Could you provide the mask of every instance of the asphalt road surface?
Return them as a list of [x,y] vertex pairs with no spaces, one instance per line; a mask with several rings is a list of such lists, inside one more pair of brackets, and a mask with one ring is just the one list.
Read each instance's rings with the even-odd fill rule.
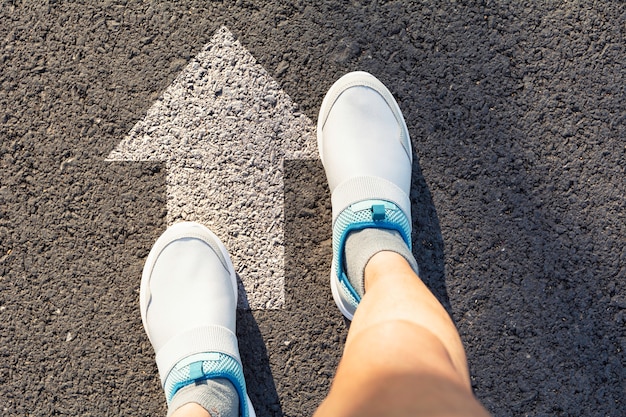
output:
[[[49,415],[111,416],[164,415],[165,406],[152,351],[141,324],[138,297],[141,269],[151,245],[168,224],[168,164],[154,160],[117,162],[106,159],[222,27],[226,27],[302,113],[314,123],[324,94],[337,77],[355,69],[371,72],[387,84],[397,98],[410,128],[415,156],[412,196],[415,252],[424,279],[453,316],[466,347],[476,396],[496,416],[624,416],[626,405],[626,5],[623,1],[360,1],[228,2],[85,1],[78,4],[56,1],[27,2],[1,0],[0,5],[0,414],[4,416]],[[284,190],[275,203],[282,208],[284,260],[274,263],[284,270],[284,303],[277,309],[238,310],[238,333],[250,395],[259,416],[309,416],[328,392],[348,329],[332,300],[327,282],[330,263],[330,201],[321,164],[316,158],[287,158],[279,165]],[[254,182],[267,181],[270,169],[254,171]],[[228,234],[228,223],[211,225]],[[232,133],[233,147],[244,140]],[[203,183],[197,189],[211,191],[211,184]]]

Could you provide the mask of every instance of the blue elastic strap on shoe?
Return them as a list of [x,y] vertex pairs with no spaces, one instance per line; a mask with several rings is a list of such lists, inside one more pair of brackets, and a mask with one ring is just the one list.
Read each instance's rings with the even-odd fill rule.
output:
[[169,404],[178,390],[193,383],[209,379],[224,378],[230,381],[235,388],[239,397],[240,417],[248,417],[247,396],[246,386],[242,368],[238,361],[230,356],[222,353],[214,352],[196,354],[182,361],[180,365],[175,366],[170,372],[167,377],[164,386],[167,403]]
[[355,308],[360,301],[360,297],[349,281],[344,269],[344,258],[345,242],[349,233],[367,228],[376,228],[394,230],[398,231],[411,251],[412,247],[411,236],[411,223],[401,209],[394,203],[382,200],[366,200],[349,206],[341,212],[335,221],[333,228],[333,251],[336,261],[336,273],[341,285],[351,298]]

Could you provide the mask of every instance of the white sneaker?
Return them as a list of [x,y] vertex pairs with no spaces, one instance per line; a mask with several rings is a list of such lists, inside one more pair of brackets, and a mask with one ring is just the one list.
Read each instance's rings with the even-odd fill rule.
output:
[[240,416],[256,416],[247,394],[236,334],[237,285],[235,272],[227,251],[219,239],[205,227],[197,223],[185,222],[176,224],[166,230],[156,242],[148,256],[143,272],[140,291],[140,306],[143,325],[156,353],[156,361],[168,405],[179,389],[197,381],[215,378],[226,378],[232,383],[240,397]]
[[333,256],[331,272],[331,286],[333,297],[341,312],[351,320],[360,301],[360,297],[346,276],[344,262],[345,240],[349,232],[366,228],[381,228],[397,230],[411,249],[411,214],[409,198],[412,166],[412,149],[407,127],[398,105],[389,90],[375,77],[365,72],[354,72],[341,77],[330,89],[324,99],[319,114],[317,128],[318,147],[331,192],[333,219]]

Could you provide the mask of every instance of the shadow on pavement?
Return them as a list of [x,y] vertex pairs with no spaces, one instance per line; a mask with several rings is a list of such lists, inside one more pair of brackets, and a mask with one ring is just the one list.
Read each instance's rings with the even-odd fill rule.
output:
[[282,417],[283,415],[271,370],[267,350],[260,330],[252,311],[237,309],[237,333],[248,393],[248,394],[258,416],[267,416]]

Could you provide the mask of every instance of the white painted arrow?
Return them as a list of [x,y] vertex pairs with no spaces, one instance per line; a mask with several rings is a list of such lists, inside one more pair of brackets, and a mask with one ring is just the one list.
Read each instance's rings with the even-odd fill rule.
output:
[[126,138],[106,158],[112,161],[165,161],[167,170],[167,221],[169,225],[181,220],[197,221],[206,225],[220,237],[230,251],[235,267],[241,278],[246,294],[239,293],[240,307],[257,309],[280,308],[284,303],[284,212],[283,159],[317,158],[313,122],[298,111],[289,97],[224,26],[188,65],[147,112],[147,116],[133,127]]

